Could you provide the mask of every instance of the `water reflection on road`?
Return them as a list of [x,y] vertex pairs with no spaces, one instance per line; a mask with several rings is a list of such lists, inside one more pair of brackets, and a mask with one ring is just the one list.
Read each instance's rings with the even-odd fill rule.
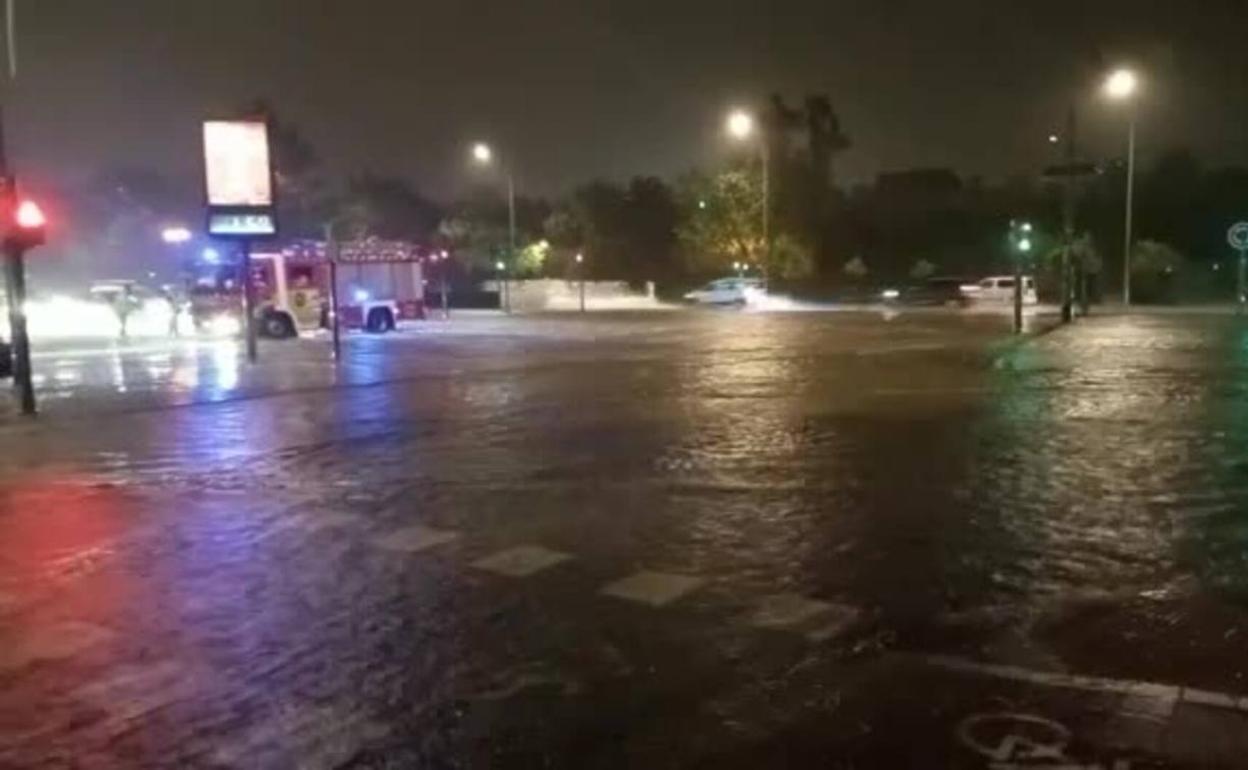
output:
[[[765,669],[726,628],[762,597],[784,596],[787,607],[848,608],[854,630],[826,644],[829,655],[884,647],[957,653],[1021,664],[1226,687],[1248,654],[1241,604],[1248,584],[1248,481],[1244,333],[1232,319],[1107,318],[1020,343],[1009,338],[1000,319],[958,316],[689,313],[648,317],[515,320],[471,331],[355,339],[338,367],[319,340],[264,346],[261,366],[247,366],[237,343],[185,341],[163,347],[64,351],[38,360],[48,403],[46,421],[0,427],[11,449],[0,460],[0,602],[23,633],[74,618],[117,636],[86,668],[174,661],[219,672],[183,721],[199,742],[229,730],[227,714],[261,714],[271,702],[313,701],[317,710],[290,717],[293,727],[421,713],[451,725],[465,691],[509,694],[516,678],[565,693],[621,686],[645,713],[675,698],[696,712],[702,692]],[[596,588],[641,570],[702,581],[686,603],[702,614],[639,617],[604,601]],[[531,582],[489,582],[479,560],[520,545],[561,565]],[[636,676],[667,643],[691,645],[688,688]],[[99,580],[21,581],[28,574],[95,574]],[[37,701],[60,686],[34,676],[26,694]],[[261,728],[221,754],[266,744]]]

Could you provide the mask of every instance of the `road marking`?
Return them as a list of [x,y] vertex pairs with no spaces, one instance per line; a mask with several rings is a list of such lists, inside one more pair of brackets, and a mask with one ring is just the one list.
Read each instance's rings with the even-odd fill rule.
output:
[[501,551],[473,562],[470,566],[501,575],[511,577],[527,577],[571,559],[570,554],[545,548],[539,545],[523,545]]
[[1231,694],[1135,680],[1123,680],[1038,671],[1019,667],[984,663],[943,655],[917,655],[912,657],[927,664],[953,671],[975,674],[1051,687],[1102,693],[1118,693],[1124,695],[1123,710],[1134,716],[1167,719],[1179,701],[1207,706],[1248,712],[1248,698]]
[[956,735],[962,743],[973,751],[996,762],[1013,761],[1034,762],[1038,760],[1065,760],[1065,747],[1071,742],[1071,730],[1056,722],[1036,715],[1013,713],[980,714],[972,715],[962,720],[956,729]]
[[962,720],[954,732],[958,739],[966,747],[990,760],[989,770],[1130,770],[1131,762],[1125,759],[1116,759],[1108,766],[1101,762],[1082,763],[1073,759],[1065,752],[1073,738],[1072,732],[1065,725],[1038,715],[1002,712],[974,714]]
[[832,619],[806,634],[806,638],[811,642],[820,643],[838,637],[853,625],[858,619],[860,615],[858,609],[844,605],[833,605]]
[[767,628],[788,627],[803,622],[830,611],[831,603],[810,599],[792,594],[781,594],[765,598],[750,618],[750,624],[757,627]]
[[667,605],[695,590],[705,583],[705,578],[668,573],[642,571],[604,586],[600,591],[602,594],[657,607]]
[[459,537],[459,533],[451,530],[440,530],[420,525],[412,525],[372,539],[374,545],[385,550],[414,553],[453,541]]

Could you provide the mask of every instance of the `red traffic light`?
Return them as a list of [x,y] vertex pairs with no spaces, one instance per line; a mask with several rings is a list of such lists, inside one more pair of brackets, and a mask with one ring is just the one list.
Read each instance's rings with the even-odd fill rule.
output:
[[46,227],[46,218],[40,207],[34,202],[30,200],[22,200],[16,209],[15,218],[17,226],[24,229],[36,229]]
[[6,248],[24,251],[44,243],[46,238],[46,218],[41,208],[34,202],[30,200],[21,200],[11,212],[12,219],[5,228],[6,232],[4,243]]

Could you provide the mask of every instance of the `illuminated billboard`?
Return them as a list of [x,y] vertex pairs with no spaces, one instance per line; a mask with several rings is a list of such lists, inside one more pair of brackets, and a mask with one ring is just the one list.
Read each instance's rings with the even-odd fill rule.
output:
[[209,234],[218,237],[245,239],[277,235],[272,163],[267,124],[263,119],[210,120],[203,123],[203,142]]
[[267,126],[263,121],[248,120],[232,121],[205,121],[203,132],[208,204],[215,207],[265,207],[273,205],[272,182]]

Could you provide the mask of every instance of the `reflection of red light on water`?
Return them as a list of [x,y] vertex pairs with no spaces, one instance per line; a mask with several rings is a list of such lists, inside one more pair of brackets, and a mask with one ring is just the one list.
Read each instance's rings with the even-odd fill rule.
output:
[[0,584],[19,606],[55,591],[57,613],[73,617],[93,617],[104,622],[115,613],[126,591],[121,573],[114,568],[115,547],[131,525],[133,505],[122,490],[92,487],[64,475],[28,478],[0,487]]
[[0,550],[4,560],[22,564],[35,564],[80,550],[98,547],[111,541],[123,532],[126,523],[124,513],[126,506],[117,490],[88,487],[61,476],[54,480],[45,479],[27,480],[0,488]]

